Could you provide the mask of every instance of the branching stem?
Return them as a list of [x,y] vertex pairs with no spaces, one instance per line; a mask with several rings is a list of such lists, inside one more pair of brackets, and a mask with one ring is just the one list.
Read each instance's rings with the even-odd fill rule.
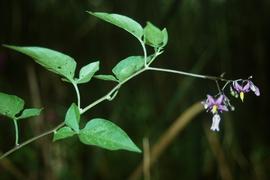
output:
[[39,139],[52,133],[64,125],[64,122],[61,123],[52,129],[49,130],[43,133],[28,140],[16,146],[8,151],[2,155],[1,154],[0,160],[6,157],[12,153],[25,146],[26,145],[30,144],[31,142],[35,142],[34,141]]
[[[81,108],[80,96],[80,92],[78,88],[78,86],[76,82],[72,82],[73,85],[76,92],[77,98],[77,103],[78,107],[80,110],[80,114],[82,115],[93,107],[106,100],[112,100],[116,94],[115,94],[120,88],[120,87],[133,78],[138,75],[145,71],[149,70],[150,71],[155,71],[164,72],[183,75],[192,77],[205,79],[212,80],[216,82],[218,81],[222,81],[226,82],[225,87],[230,82],[233,80],[224,79],[223,77],[211,76],[197,74],[174,70],[161,68],[149,67],[149,66],[154,60],[157,56],[161,54],[160,49],[156,51],[156,52],[149,61],[148,63],[147,60],[147,53],[146,48],[143,41],[139,40],[142,46],[144,54],[144,67],[127,78],[125,80],[121,81],[105,95],[90,104],[84,108]],[[26,141],[20,144],[18,144],[18,129],[17,122],[18,121],[14,120],[15,129],[16,133],[16,139],[15,144],[16,146],[5,153],[0,157],[0,160],[4,158],[19,149],[30,143],[50,134],[56,131],[60,128],[66,124],[63,122],[59,124],[55,127],[45,132]],[[224,89],[223,87],[222,90]]]

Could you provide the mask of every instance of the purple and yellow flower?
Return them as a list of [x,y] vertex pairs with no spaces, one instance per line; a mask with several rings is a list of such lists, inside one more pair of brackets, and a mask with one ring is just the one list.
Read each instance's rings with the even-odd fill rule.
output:
[[207,95],[207,99],[204,101],[202,103],[207,111],[211,111],[213,115],[211,128],[210,129],[214,131],[219,131],[219,124],[221,119],[219,113],[220,111],[220,113],[224,111],[228,111],[228,110],[227,106],[225,102],[226,98],[224,95],[221,95],[217,98],[216,99],[210,95]]
[[258,87],[254,85],[254,83],[250,80],[245,80],[243,81],[242,81],[241,85],[236,81],[233,82],[233,86],[234,90],[238,93],[242,102],[244,101],[244,94],[250,91],[253,91],[254,92],[256,96],[260,96],[260,91]]
[[207,111],[211,111],[214,114],[219,113],[217,112],[228,111],[228,109],[226,105],[224,103],[225,97],[224,95],[220,95],[217,99],[213,98],[211,95],[207,95],[207,99],[201,103],[203,104],[205,109],[207,109]]

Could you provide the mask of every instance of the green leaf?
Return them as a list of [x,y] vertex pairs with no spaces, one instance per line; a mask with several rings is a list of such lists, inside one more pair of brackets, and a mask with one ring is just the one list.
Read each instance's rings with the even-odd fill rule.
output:
[[168,33],[166,28],[165,27],[162,31],[163,37],[163,42],[162,47],[165,47],[167,45],[168,41]]
[[67,138],[72,136],[76,134],[76,132],[75,132],[69,127],[63,127],[61,128],[57,131],[55,132],[53,137],[53,141],[57,141],[58,140]]
[[124,80],[136,72],[144,67],[144,58],[141,56],[132,56],[125,58],[126,59],[120,61],[112,70],[112,71],[119,81],[123,81]]
[[98,79],[99,79],[107,81],[114,81],[118,82],[118,80],[112,75],[95,75],[94,77]]
[[136,38],[141,39],[141,38],[143,35],[143,29],[139,23],[128,17],[122,15],[116,14],[112,14],[100,12],[93,12],[87,11],[88,13],[101,19],[112,24],[121,28],[127,31],[136,37]]
[[96,118],[89,121],[84,128],[80,131],[79,136],[80,141],[85,144],[89,145],[93,145],[110,150],[121,150],[119,149],[126,150],[136,152],[141,152],[141,150],[137,147],[123,130],[119,127],[113,123],[107,120],[98,118]]
[[0,114],[8,117],[14,119],[16,114],[17,114],[23,109],[24,105],[24,100],[14,95],[11,95],[3,93],[0,92]]
[[93,62],[81,68],[79,75],[79,79],[78,79],[75,81],[79,84],[82,83],[86,83],[90,81],[93,76],[99,69],[99,61],[95,61],[97,62]]
[[164,47],[167,43],[168,39],[168,36],[166,28],[165,27],[162,31],[151,23],[149,22],[147,22],[147,24],[145,28],[144,29],[144,36],[145,42],[146,44],[156,48],[160,47]]
[[17,51],[29,56],[35,60],[36,62],[44,67],[48,70],[64,77],[70,81],[73,79],[76,67],[76,63],[74,59],[69,56],[59,52],[50,49],[39,47],[21,47],[17,46],[3,45],[6,47]]
[[65,124],[71,128],[76,132],[79,132],[79,128],[80,114],[78,107],[77,108],[76,104],[72,103],[72,104],[68,110],[65,117]]
[[32,108],[28,109],[24,109],[22,113],[17,119],[23,119],[35,116],[39,116],[42,110],[43,109],[35,108]]

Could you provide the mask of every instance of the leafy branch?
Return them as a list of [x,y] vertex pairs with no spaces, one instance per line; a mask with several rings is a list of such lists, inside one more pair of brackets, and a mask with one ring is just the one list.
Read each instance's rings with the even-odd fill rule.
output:
[[[162,54],[164,48],[167,44],[168,40],[168,34],[166,28],[160,29],[148,21],[144,28],[137,22],[130,18],[119,14],[111,14],[100,12],[87,12],[98,18],[114,25],[132,34],[139,42],[143,51],[143,56],[130,56],[120,61],[112,70],[112,75],[106,75],[102,74],[96,75],[100,65],[99,61],[92,62],[84,66],[80,69],[78,78],[74,77],[77,64],[73,58],[65,54],[50,49],[39,47],[27,47],[4,45],[6,47],[31,57],[34,61],[50,71],[61,76],[63,81],[67,82],[72,84],[76,93],[77,99],[77,103],[72,103],[66,113],[64,122],[62,122],[55,127],[20,144],[19,141],[19,130],[17,122],[19,119],[23,119],[39,115],[42,109],[31,108],[23,110],[24,105],[24,101],[17,96],[0,93],[0,114],[8,117],[13,120],[15,131],[15,147],[3,154],[0,159],[2,159],[26,145],[43,137],[54,133],[53,141],[64,139],[75,136],[84,144],[97,146],[109,150],[126,150],[140,153],[141,151],[121,128],[112,122],[102,118],[94,118],[88,121],[84,127],[80,129],[80,119],[83,114],[100,103],[106,100],[110,101],[114,99],[118,93],[119,89],[126,83],[138,75],[146,71],[153,71],[164,72],[211,80],[216,81],[219,91],[223,91],[227,85],[233,82],[233,80],[229,80],[222,77],[203,75],[168,69],[153,67],[150,66],[158,56]],[[109,92],[100,98],[83,108],[81,104],[81,97],[79,89],[79,84],[88,83],[93,77],[105,81],[112,81],[117,83]],[[153,55],[148,55],[146,45],[152,47],[154,51]],[[226,83],[221,89],[217,81],[222,81]]]

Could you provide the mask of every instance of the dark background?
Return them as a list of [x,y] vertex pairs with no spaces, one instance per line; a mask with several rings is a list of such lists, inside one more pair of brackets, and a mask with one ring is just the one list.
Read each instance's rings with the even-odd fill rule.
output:
[[[100,73],[110,73],[112,67],[120,60],[128,56],[142,54],[140,44],[128,33],[87,14],[85,10],[112,12],[129,16],[145,26],[146,21],[150,21],[160,27],[167,27],[169,35],[169,42],[164,54],[159,57],[154,66],[217,76],[226,71],[225,77],[231,79],[246,78],[253,74],[253,82],[261,89],[261,96],[257,97],[252,93],[246,95],[244,104],[238,99],[231,98],[237,111],[222,114],[221,129],[219,133],[210,132],[211,116],[204,112],[199,115],[183,129],[151,167],[151,179],[270,179],[269,106],[269,78],[270,4],[270,0],[154,0],[149,1],[85,0],[76,1],[66,0],[0,0],[0,44],[40,46],[60,51],[75,58],[79,67],[93,61],[100,60],[101,64]],[[208,93],[213,94],[217,93],[216,84],[211,81],[155,72],[146,72],[127,83],[120,91],[114,101],[101,103],[83,116],[86,121],[94,117],[102,117],[111,120],[125,130],[141,149],[143,137],[147,137],[151,147],[173,122],[192,104],[203,99]],[[0,163],[0,179],[127,179],[143,159],[143,155],[124,151],[112,152],[94,147],[82,145],[76,138],[51,143],[52,136],[48,136],[19,150]],[[0,91],[21,96],[26,102],[26,107],[45,107],[42,116],[37,119],[24,120],[20,122],[20,140],[24,141],[53,127],[63,120],[66,109],[76,98],[73,88],[68,84],[61,81],[59,77],[45,70],[27,57],[1,47],[0,52]],[[103,95],[113,87],[113,83],[93,79],[91,82],[80,87],[82,94],[82,104],[85,106]],[[14,136],[13,123],[2,116],[0,122],[0,151],[4,152],[13,147]],[[226,169],[225,175],[221,171]]]

